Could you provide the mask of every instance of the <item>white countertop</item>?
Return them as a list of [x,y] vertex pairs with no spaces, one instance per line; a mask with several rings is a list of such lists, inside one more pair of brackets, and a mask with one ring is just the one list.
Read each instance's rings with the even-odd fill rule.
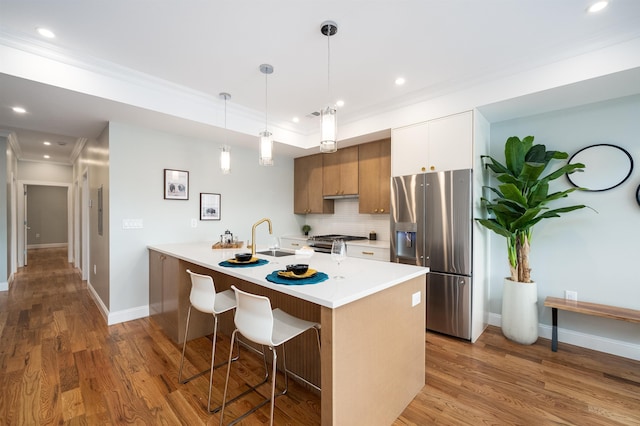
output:
[[[315,253],[310,257],[297,256],[295,255],[278,257],[256,254],[259,258],[268,260],[269,264],[252,267],[220,267],[219,263],[234,257],[235,253],[247,252],[246,248],[240,249],[211,249],[212,243],[196,243],[163,244],[150,246],[148,248],[188,262],[272,289],[314,303],[330,308],[336,308],[365,297],[411,279],[428,273],[429,268],[348,257],[339,267],[331,258],[329,254]],[[300,285],[281,285],[267,281],[265,277],[275,270],[285,269],[286,264],[305,263],[311,268],[328,275],[329,279],[318,284]],[[338,281],[333,278],[337,273],[339,268],[339,273],[346,278]]]

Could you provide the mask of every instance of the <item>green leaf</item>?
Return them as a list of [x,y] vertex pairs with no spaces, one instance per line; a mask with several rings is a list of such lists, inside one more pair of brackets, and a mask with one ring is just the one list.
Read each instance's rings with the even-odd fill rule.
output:
[[559,217],[564,214],[587,206],[581,205],[570,206],[553,209],[549,209],[547,205],[556,200],[568,197],[571,192],[585,189],[574,187],[549,194],[549,182],[567,174],[584,171],[585,165],[581,163],[561,165],[545,175],[545,171],[553,160],[566,160],[569,154],[559,151],[547,150],[546,146],[541,144],[534,145],[534,136],[528,136],[522,139],[513,136],[506,139],[504,150],[505,156],[505,166],[490,156],[483,156],[482,159],[490,158],[486,165],[494,174],[499,184],[495,187],[490,186],[484,187],[492,192],[493,199],[481,198],[482,205],[492,218],[486,219],[476,219],[482,225],[506,238],[509,262],[512,267],[517,268],[517,263],[520,255],[518,240],[531,241],[533,226],[544,219]]

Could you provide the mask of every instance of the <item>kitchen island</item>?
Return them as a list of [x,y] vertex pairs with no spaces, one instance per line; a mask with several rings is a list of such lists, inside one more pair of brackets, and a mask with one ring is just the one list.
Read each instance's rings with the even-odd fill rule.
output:
[[[301,336],[287,344],[287,366],[297,375],[321,387],[321,419],[323,425],[349,425],[353,424],[388,425],[396,419],[424,385],[425,354],[424,345],[425,321],[425,278],[428,268],[354,258],[348,259],[338,266],[327,254],[315,253],[310,258],[295,256],[275,257],[258,254],[259,258],[269,260],[268,264],[252,267],[223,267],[218,264],[244,250],[211,250],[211,243],[156,245],[149,247],[150,314],[175,342],[211,333],[210,317],[199,317],[200,328],[192,326],[194,335],[183,336],[191,282],[185,269],[213,275],[218,292],[235,285],[244,290],[269,297],[273,305],[299,317],[321,323],[321,352],[319,358],[312,333]],[[302,285],[280,285],[268,281],[264,278],[274,270],[283,269],[289,263],[308,263],[310,268],[327,274],[329,279],[318,284]],[[233,329],[229,316],[223,321],[221,316],[221,331],[228,333]],[[333,278],[339,271],[346,279],[338,280]]]

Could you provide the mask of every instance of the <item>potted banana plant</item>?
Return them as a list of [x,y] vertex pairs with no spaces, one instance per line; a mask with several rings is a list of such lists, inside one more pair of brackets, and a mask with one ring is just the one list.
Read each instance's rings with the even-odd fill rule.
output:
[[496,187],[485,186],[492,194],[492,198],[481,197],[481,201],[488,214],[488,218],[475,219],[482,225],[506,239],[508,259],[511,273],[504,281],[502,311],[502,330],[504,335],[511,340],[524,344],[532,344],[538,339],[537,283],[531,279],[531,269],[529,265],[530,244],[534,225],[545,219],[558,217],[562,214],[587,207],[583,205],[576,205],[551,209],[547,206],[550,202],[567,197],[572,192],[581,188],[572,187],[562,191],[549,193],[549,182],[567,174],[584,171],[584,163],[566,164],[553,171],[547,172],[547,167],[552,160],[563,160],[568,158],[568,153],[556,151],[548,151],[544,145],[533,144],[534,136],[528,136],[522,139],[516,136],[507,138],[504,149],[505,165],[489,155],[481,156],[487,168],[491,170],[499,183]]

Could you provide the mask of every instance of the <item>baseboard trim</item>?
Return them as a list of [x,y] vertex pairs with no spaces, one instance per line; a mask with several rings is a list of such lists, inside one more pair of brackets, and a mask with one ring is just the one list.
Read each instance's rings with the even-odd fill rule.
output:
[[138,306],[140,307],[131,308],[120,311],[109,313],[108,325],[112,325],[137,319],[144,318],[149,316],[149,306]]
[[68,247],[68,243],[50,243],[46,244],[31,244],[27,245],[27,249],[51,248],[59,248]]
[[[618,340],[611,339],[601,336],[593,335],[559,327],[558,328],[558,341],[561,342],[622,357],[640,361],[640,345]],[[539,336],[550,340],[552,336],[552,325],[538,324]],[[489,324],[497,327],[501,326],[501,314],[489,313]]]
[[89,281],[87,281],[87,287],[92,298],[96,304],[103,318],[107,324],[108,326],[108,320],[109,312],[107,308],[102,301],[100,297],[95,290]]
[[9,289],[9,283],[7,282],[0,282],[0,291],[8,291]]
[[89,282],[86,283],[91,296],[108,326],[137,319],[144,318],[149,316],[149,309],[148,305],[127,309],[115,312],[110,312],[104,304],[95,290]]

